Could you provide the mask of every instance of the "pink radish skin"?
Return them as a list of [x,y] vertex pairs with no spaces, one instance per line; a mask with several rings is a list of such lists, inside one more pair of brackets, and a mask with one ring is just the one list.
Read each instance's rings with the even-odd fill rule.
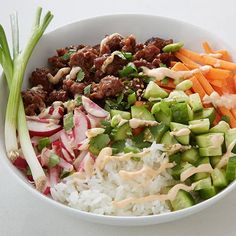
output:
[[41,118],[37,116],[26,116],[27,121],[33,121],[41,123],[46,123],[51,124],[49,123],[57,124],[61,121],[57,119],[42,118]]
[[90,121],[90,125],[91,127],[89,128],[94,128],[101,127],[101,121],[105,119],[103,118],[99,118],[94,116],[90,114],[87,114],[86,116],[89,120]]
[[50,136],[54,134],[63,128],[61,126],[54,123],[50,123],[40,122],[32,120],[27,120],[27,124],[30,135],[33,136],[46,137]]
[[109,114],[108,112],[103,109],[91,100],[88,98],[84,96],[82,96],[82,102],[83,106],[87,113],[88,113],[96,117],[104,118],[108,116]]
[[62,148],[61,150],[63,157],[67,162],[72,163],[72,159],[70,155],[67,151],[66,149]]
[[75,147],[79,147],[78,146],[82,141],[86,139],[86,132],[89,128],[90,127],[90,123],[86,116],[81,110],[77,108],[74,112],[74,125],[73,131],[75,139]]
[[51,188],[55,186],[59,181],[59,176],[60,168],[57,166],[53,167],[48,169],[49,174],[49,178],[50,186]]
[[73,163],[74,167],[77,171],[79,170],[79,166],[81,162],[82,162],[84,158],[87,154],[89,152],[85,151],[82,151],[74,161]]
[[60,137],[61,141],[63,145],[63,146],[74,159],[75,155],[73,151],[74,143],[74,138],[70,137],[66,132],[67,131],[62,130]]
[[74,169],[73,165],[72,165],[64,160],[64,159],[61,158],[59,163],[58,166],[59,166],[65,170],[66,171],[70,172],[74,170]]

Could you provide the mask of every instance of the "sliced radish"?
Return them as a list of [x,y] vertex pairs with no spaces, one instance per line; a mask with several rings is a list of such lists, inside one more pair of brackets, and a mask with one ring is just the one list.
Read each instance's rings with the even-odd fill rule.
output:
[[65,148],[62,148],[61,150],[63,157],[67,162],[72,163],[72,161],[73,161],[71,156]]
[[22,170],[26,170],[28,166],[28,165],[25,159],[21,157],[17,157],[17,158],[13,163],[13,165],[17,167],[18,169]]
[[62,118],[64,114],[64,108],[61,106],[57,106],[53,105],[43,110],[38,116],[40,118],[45,118],[56,119],[58,120]]
[[82,103],[84,108],[87,112],[88,113],[96,117],[104,118],[108,116],[109,114],[108,112],[103,109],[91,100],[88,98],[84,96],[82,96]]
[[55,186],[59,181],[60,167],[56,166],[48,169],[49,174],[49,178],[50,186],[51,188]]
[[47,178],[47,179],[45,187],[43,193],[45,195],[49,195],[50,193],[50,181],[48,177]]
[[61,130],[56,133],[48,137],[51,143],[56,141],[60,139],[60,137],[62,130]]
[[90,123],[88,119],[84,113],[79,109],[75,109],[74,114],[74,121],[75,127],[74,125],[73,131],[75,139],[75,145],[78,146],[82,141],[86,139],[86,134],[85,134],[88,129],[90,125]]
[[74,137],[72,137],[65,132],[67,131],[62,130],[60,137],[62,143],[64,147],[73,158],[75,157],[75,155],[73,151],[74,145],[75,145],[74,142]]
[[43,148],[42,153],[41,151],[40,162],[42,166],[46,166],[48,165],[49,159],[52,153],[52,150],[51,150],[47,148]]
[[64,159],[61,158],[59,164],[58,162],[58,166],[59,166],[65,170],[65,171],[70,172],[74,170],[74,169],[73,165],[72,165],[64,160]]
[[78,144],[78,150],[83,151],[84,151],[88,150],[89,146],[89,143],[90,141],[87,137],[86,139],[82,141],[82,142]]
[[101,127],[101,121],[105,119],[103,118],[99,118],[94,116],[90,114],[88,114],[85,116],[89,119],[90,123],[90,128],[94,128]]
[[47,137],[52,135],[56,133],[57,132],[63,128],[61,126],[54,123],[50,123],[40,122],[33,120],[27,120],[27,124],[29,131],[30,135],[33,136]]
[[79,169],[80,164],[85,156],[86,156],[88,152],[86,151],[81,151],[77,158],[74,160],[73,164],[75,169],[78,171]]
[[26,116],[27,121],[33,121],[41,123],[50,123],[48,124],[52,123],[57,124],[61,121],[57,119],[42,118],[41,118],[37,116]]

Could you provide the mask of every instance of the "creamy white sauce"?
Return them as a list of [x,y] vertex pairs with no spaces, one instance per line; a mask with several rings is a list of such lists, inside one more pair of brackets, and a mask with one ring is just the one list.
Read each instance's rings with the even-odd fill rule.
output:
[[193,75],[198,73],[201,72],[205,73],[209,71],[211,68],[211,66],[209,66],[205,65],[207,66],[202,66],[198,68],[188,71],[174,71],[168,68],[163,67],[151,69],[145,68],[147,67],[142,67],[143,69],[143,73],[148,76],[153,77],[158,81],[160,81],[167,77],[171,78],[175,80],[186,79],[193,76]]
[[95,137],[100,134],[104,133],[105,129],[101,128],[91,128],[93,129],[88,129],[86,132],[86,134],[87,138],[91,139],[91,138]]
[[110,56],[106,58],[106,59],[103,63],[101,69],[102,72],[105,73],[105,71],[108,65],[112,63],[114,59],[115,55],[118,55],[122,52],[118,51],[114,51]]
[[133,118],[129,120],[129,123],[130,127],[134,129],[139,127],[142,126],[155,126],[159,124],[157,121],[145,120],[134,118]]
[[217,67],[221,67],[221,64],[220,60],[217,60],[215,64],[214,63],[214,67],[219,68]]
[[67,110],[69,112],[73,111],[77,105],[77,101],[75,100],[70,100],[68,101],[63,103],[64,106]]
[[117,117],[116,118],[118,123],[118,127],[119,127],[128,122],[128,120],[121,118],[123,117],[119,114],[115,116]]
[[183,182],[187,179],[193,175],[197,173],[208,172],[206,173],[211,173],[213,170],[212,166],[208,163],[209,164],[202,164],[196,167],[191,167],[186,170],[185,171],[181,173],[180,178],[181,181]]
[[174,131],[170,132],[170,135],[174,136],[179,137],[187,135],[188,135],[192,132],[187,128],[183,128],[177,131]]
[[63,67],[65,68],[61,68],[60,71],[59,69],[55,76],[52,76],[51,73],[48,73],[47,76],[49,80],[52,84],[57,84],[63,76],[67,75],[70,71],[72,69],[69,67]]
[[72,67],[71,71],[70,71],[69,75],[66,76],[66,79],[72,79],[72,80],[76,79],[77,73],[82,69],[78,66],[76,67]]
[[84,160],[84,170],[86,177],[87,178],[91,178],[93,174],[94,166],[94,162],[91,156],[89,155],[91,154],[87,154],[84,159],[83,162]]
[[225,166],[226,165],[227,165],[229,159],[233,156],[235,156],[234,152],[233,154],[232,151],[233,149],[236,144],[236,140],[235,140],[233,141],[232,141],[228,147],[226,152],[222,157],[218,164],[216,166],[217,168],[221,168]]
[[205,95],[203,98],[203,102],[206,104],[212,103],[214,107],[222,106],[226,107],[228,109],[236,108],[236,94],[225,94],[221,96],[216,92],[215,91],[209,96],[210,95]]

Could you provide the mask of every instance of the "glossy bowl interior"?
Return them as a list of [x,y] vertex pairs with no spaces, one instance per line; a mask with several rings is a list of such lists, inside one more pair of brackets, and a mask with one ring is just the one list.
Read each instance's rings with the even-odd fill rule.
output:
[[[83,44],[89,44],[93,45],[98,43],[105,35],[117,32],[125,36],[133,33],[139,41],[143,42],[149,38],[155,36],[166,38],[172,38],[176,41],[183,41],[186,47],[195,50],[201,50],[201,43],[206,40],[210,41],[215,48],[226,48],[233,52],[223,41],[214,35],[198,27],[176,20],[157,16],[129,14],[124,15],[114,15],[97,17],[76,22],[62,27],[45,35],[37,46],[30,60],[26,73],[24,84],[24,88],[26,88],[29,75],[36,67],[46,66],[48,57],[54,54],[56,49],[70,45]],[[133,217],[107,216],[98,215],[84,212],[70,208],[48,198],[38,192],[29,184],[24,176],[11,164],[6,155],[4,144],[4,120],[7,97],[7,87],[5,82],[2,78],[0,81],[1,107],[0,122],[0,132],[1,136],[0,143],[0,153],[1,157],[0,161],[18,182],[36,197],[42,199],[41,204],[46,204],[55,210],[55,214],[69,214],[81,219],[104,224],[115,225],[123,225],[127,226],[134,225],[149,225],[172,221],[195,213],[215,203],[236,187],[236,183],[233,183],[220,193],[214,197],[199,204],[189,208],[180,211],[151,216]]]

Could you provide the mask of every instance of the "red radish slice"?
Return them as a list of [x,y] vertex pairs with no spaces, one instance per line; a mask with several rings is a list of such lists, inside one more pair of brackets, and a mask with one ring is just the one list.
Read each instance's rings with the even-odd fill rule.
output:
[[59,164],[58,162],[58,166],[62,167],[64,170],[70,172],[74,170],[74,169],[73,165],[72,165],[64,160],[64,159],[61,158]]
[[73,164],[75,169],[78,171],[79,169],[80,164],[84,158],[87,154],[89,152],[85,151],[82,151],[74,161]]
[[48,177],[47,178],[47,179],[45,187],[43,193],[45,195],[49,195],[50,193],[50,181]]
[[59,177],[60,169],[58,166],[54,166],[56,167],[50,168],[48,170],[49,174],[49,178],[50,186],[51,188],[55,186],[59,181]]
[[85,114],[79,109],[75,109],[74,112],[74,121],[75,127],[74,125],[73,131],[75,139],[75,143],[76,147],[84,140],[86,139],[86,134],[85,134],[88,129],[90,125],[90,123]]
[[21,170],[26,170],[28,166],[27,162],[26,161],[26,160],[21,157],[17,157],[17,158],[13,163],[14,166]]
[[94,116],[90,114],[88,114],[86,115],[90,122],[90,128],[94,128],[101,127],[101,121],[105,119],[103,118],[99,118]]
[[52,150],[51,150],[47,148],[43,148],[42,153],[41,151],[41,155],[40,162],[42,166],[47,166],[49,161],[49,159],[52,153]]
[[72,163],[72,159],[71,156],[66,149],[62,148],[61,151],[63,157],[67,162]]
[[54,119],[58,119],[58,120],[62,118],[64,114],[64,108],[61,106],[55,106],[53,105],[43,110],[38,116],[39,118]]
[[30,135],[33,136],[47,137],[52,135],[56,133],[57,132],[63,128],[61,126],[54,123],[48,123],[40,122],[32,120],[27,120],[27,124],[29,131]]
[[73,138],[66,133],[66,131],[62,130],[60,137],[62,143],[64,147],[72,157],[75,157],[73,150],[74,146],[74,138]]
[[84,151],[88,150],[89,146],[89,143],[90,141],[87,137],[86,139],[82,141],[82,142],[78,144],[78,149],[82,151]]
[[51,143],[57,141],[59,138],[60,140],[60,137],[62,130],[61,130],[56,133],[48,137]]
[[61,121],[57,119],[42,118],[41,118],[37,116],[26,116],[27,121],[33,121],[41,123],[50,123],[48,124],[52,123],[57,124]]
[[109,114],[108,112],[103,109],[91,100],[88,98],[84,96],[82,96],[82,103],[84,108],[87,112],[88,113],[96,117],[104,118],[108,116]]

